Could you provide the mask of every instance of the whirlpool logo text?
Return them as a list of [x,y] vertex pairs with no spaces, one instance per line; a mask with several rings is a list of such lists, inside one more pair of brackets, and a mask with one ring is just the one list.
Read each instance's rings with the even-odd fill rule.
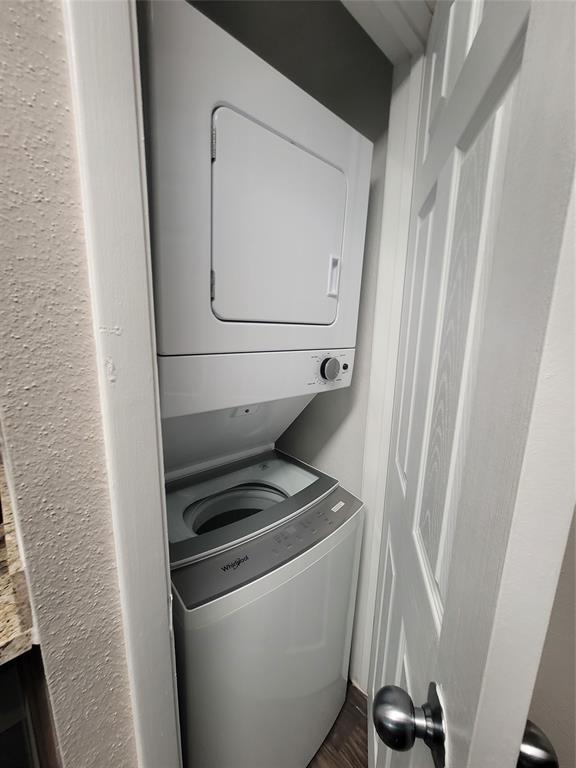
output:
[[225,572],[231,570],[235,570],[242,564],[249,560],[249,556],[247,554],[243,557],[240,557],[233,561],[228,563],[223,566],[221,566],[221,570]]

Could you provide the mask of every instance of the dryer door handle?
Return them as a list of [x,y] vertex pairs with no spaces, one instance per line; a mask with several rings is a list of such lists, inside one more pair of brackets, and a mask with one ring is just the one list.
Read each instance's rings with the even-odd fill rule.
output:
[[337,298],[339,294],[340,268],[341,264],[341,258],[331,254],[329,258],[327,293],[328,296]]

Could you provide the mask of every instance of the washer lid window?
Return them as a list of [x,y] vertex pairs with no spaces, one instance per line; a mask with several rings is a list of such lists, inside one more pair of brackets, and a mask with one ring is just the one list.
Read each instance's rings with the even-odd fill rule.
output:
[[342,171],[264,126],[228,107],[219,107],[213,112],[214,158],[212,169],[212,310],[219,319],[229,321],[330,325],[335,321],[337,313],[346,199],[346,180]]

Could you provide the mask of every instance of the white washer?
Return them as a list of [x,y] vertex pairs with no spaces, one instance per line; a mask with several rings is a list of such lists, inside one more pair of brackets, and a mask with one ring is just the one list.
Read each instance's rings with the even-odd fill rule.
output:
[[190,478],[182,478],[167,486],[169,532],[174,602],[174,627],[177,657],[184,759],[189,768],[306,768],[331,727],[345,699],[362,525],[362,503],[337,485],[336,481],[291,458],[275,451]]

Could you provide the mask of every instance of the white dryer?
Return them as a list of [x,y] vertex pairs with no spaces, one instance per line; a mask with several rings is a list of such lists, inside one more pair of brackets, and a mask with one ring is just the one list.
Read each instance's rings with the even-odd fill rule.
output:
[[185,437],[206,422],[180,418],[245,405],[285,402],[250,412],[251,422],[232,426],[232,443],[242,433],[257,434],[251,446],[260,450],[275,440],[316,393],[349,385],[352,377],[373,144],[183,0],[146,2],[142,55],[145,63],[144,91],[147,120],[155,306],[162,417],[166,420],[181,419],[166,426],[166,466],[168,471],[189,467],[202,458],[209,461],[216,453],[199,454]]
[[160,2],[148,3],[147,43],[147,88],[157,324],[159,354],[164,357],[233,352],[353,348],[355,341],[373,144],[183,0]]

